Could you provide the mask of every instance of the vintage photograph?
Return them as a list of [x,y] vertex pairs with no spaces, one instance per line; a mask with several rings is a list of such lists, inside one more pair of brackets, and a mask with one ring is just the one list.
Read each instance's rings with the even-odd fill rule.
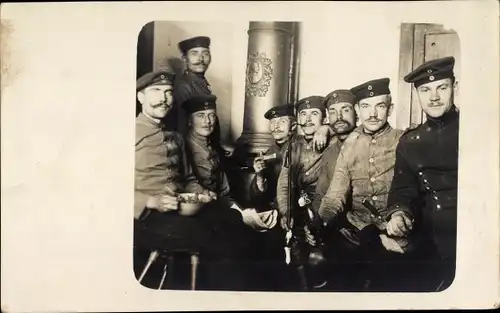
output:
[[500,304],[500,208],[500,74],[499,1],[267,1],[43,3],[2,3],[0,13],[0,67],[2,159],[1,260],[1,312],[56,312],[302,310],[409,310],[497,308]]
[[[152,21],[141,29],[137,43],[134,215],[133,259],[135,275],[140,284],[151,289],[324,292],[441,292],[454,282],[456,258],[459,133],[460,34],[439,24],[407,23],[394,24],[387,34],[378,34],[388,43],[376,45],[370,37],[354,42],[344,42],[342,30],[332,28],[330,36],[316,36],[324,26],[320,23],[295,21],[251,21],[240,23]],[[341,58],[350,71],[338,71],[329,65],[329,58]],[[371,30],[364,24],[353,31],[356,35]]]

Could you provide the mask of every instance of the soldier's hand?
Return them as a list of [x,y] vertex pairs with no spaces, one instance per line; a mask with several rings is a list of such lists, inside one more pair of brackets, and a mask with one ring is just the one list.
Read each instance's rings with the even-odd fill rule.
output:
[[177,198],[177,196],[167,195],[162,195],[161,198],[161,204],[159,208],[160,211],[163,212],[173,211],[177,210],[179,206],[179,202]]
[[307,226],[304,227],[305,234],[305,238],[307,243],[312,246],[316,246],[316,239],[315,241],[314,237]]
[[156,195],[158,196],[153,196],[148,198],[147,205],[148,208],[155,209],[161,212],[166,212],[176,210],[178,209],[178,201],[176,196],[166,195]]
[[382,244],[388,252],[389,251],[394,252],[402,254],[404,253],[404,250],[403,249],[395,239],[391,238],[384,234],[380,234],[379,236],[381,240]]
[[290,221],[290,225],[288,224],[288,220],[286,216],[282,216],[280,220],[280,225],[281,227],[285,232],[290,230],[293,225],[293,219],[292,217]]
[[209,190],[204,190],[204,192],[202,194],[206,195],[212,199],[213,200],[217,200],[217,195],[216,193]]
[[388,235],[401,237],[406,235],[412,230],[413,226],[412,220],[405,213],[401,211],[396,211],[398,212],[393,213],[390,220],[387,225],[387,231]]
[[313,144],[314,148],[318,151],[322,151],[326,146],[328,141],[330,129],[330,125],[323,125],[316,131],[313,137]]
[[264,160],[263,161],[263,156],[262,151],[259,156],[254,159],[253,166],[254,170],[256,174],[261,174],[264,169],[266,168],[266,164]]

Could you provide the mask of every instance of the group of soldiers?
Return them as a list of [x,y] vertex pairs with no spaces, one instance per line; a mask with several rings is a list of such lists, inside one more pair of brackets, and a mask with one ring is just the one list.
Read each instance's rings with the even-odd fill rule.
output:
[[[258,285],[260,290],[440,291],[446,289],[454,279],[456,251],[458,142],[459,113],[453,99],[457,86],[453,70],[455,58],[447,57],[426,62],[404,77],[405,82],[412,84],[426,119],[425,123],[402,131],[387,123],[393,108],[389,78],[374,79],[349,89],[337,89],[325,96],[310,96],[291,104],[279,104],[264,114],[275,142],[264,154],[256,157],[253,163],[255,174],[248,191],[254,208],[244,208],[231,196],[233,187],[228,177],[226,148],[221,144],[215,97],[205,77],[210,61],[210,37],[199,36],[178,43],[187,69],[177,77],[166,70],[144,74],[137,82],[137,97],[143,109],[136,119],[135,214],[135,235],[152,248],[195,250],[200,253],[202,265],[206,267],[204,279],[207,289],[245,290]],[[177,193],[193,192],[207,195],[211,200],[194,217],[178,215],[179,204]]]

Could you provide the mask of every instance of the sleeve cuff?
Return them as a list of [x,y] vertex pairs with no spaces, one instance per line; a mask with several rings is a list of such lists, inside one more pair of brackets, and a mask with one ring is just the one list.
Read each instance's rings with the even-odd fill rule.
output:
[[394,205],[389,208],[388,213],[386,219],[386,221],[389,221],[394,213],[398,212],[402,212],[408,216],[409,218],[413,219],[413,215],[411,211],[411,209],[406,206],[400,205]]
[[139,214],[135,216],[136,220],[140,221],[140,222],[145,220],[151,213],[151,209],[145,207]]

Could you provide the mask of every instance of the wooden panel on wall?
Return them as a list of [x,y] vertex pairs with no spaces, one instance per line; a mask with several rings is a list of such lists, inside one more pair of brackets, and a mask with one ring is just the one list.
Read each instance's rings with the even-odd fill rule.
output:
[[[411,124],[419,124],[425,121],[425,117],[418,102],[418,99],[415,91],[411,84],[404,82],[403,77],[426,61],[433,58],[434,55],[447,52],[441,52],[439,47],[448,45],[446,38],[442,41],[440,37],[435,39],[434,45],[428,40],[432,37],[426,37],[430,34],[440,34],[447,33],[441,24],[411,23],[403,23],[401,26],[399,72],[399,79],[398,90],[399,98],[395,110],[397,127],[401,129],[405,129]],[[429,47],[425,45],[428,41],[432,48],[429,52]]]
[[410,23],[404,23],[401,25],[400,46],[398,84],[398,101],[395,105],[394,112],[396,115],[396,127],[400,129],[404,129],[408,127],[410,123],[411,103],[411,85],[403,81],[403,77],[410,72],[413,68],[414,28],[415,30],[414,24]]

